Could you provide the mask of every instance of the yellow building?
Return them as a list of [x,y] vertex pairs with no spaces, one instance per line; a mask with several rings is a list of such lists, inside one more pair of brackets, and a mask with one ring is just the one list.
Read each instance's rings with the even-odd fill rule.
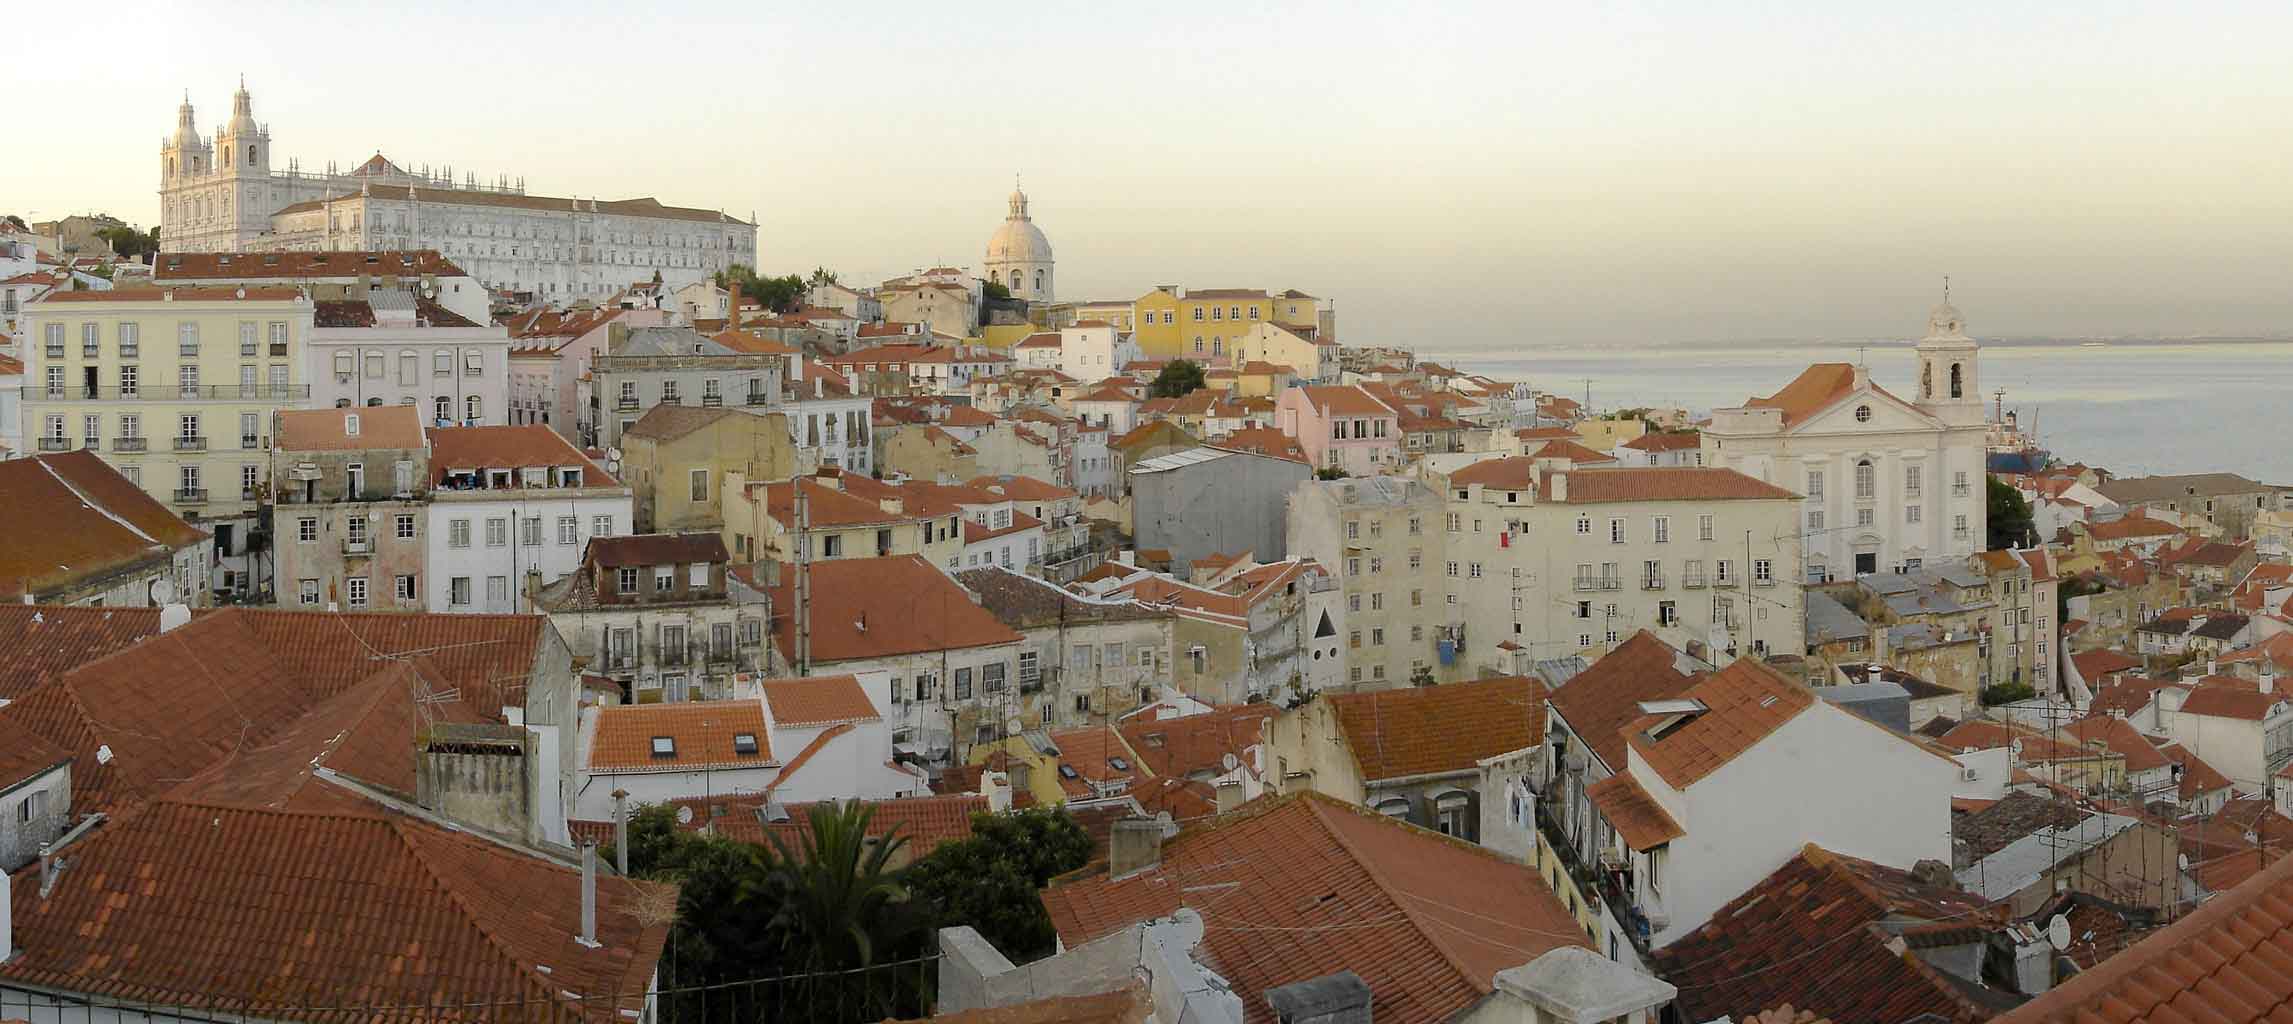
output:
[[1317,342],[1317,333],[1305,326],[1274,323],[1251,324],[1241,336],[1232,340],[1230,349],[1239,363],[1256,362],[1289,366],[1300,381],[1334,382],[1339,372],[1336,344]]
[[722,529],[723,506],[718,489],[736,474],[748,480],[784,479],[794,473],[798,457],[783,413],[775,412],[761,415],[729,409],[664,404],[655,406],[621,435],[622,479],[631,486],[635,499],[636,533],[714,531]]
[[92,450],[185,519],[215,521],[254,515],[265,476],[273,413],[307,404],[311,390],[303,372],[304,350],[314,323],[314,304],[293,287],[136,287],[110,290],[57,292],[26,308],[24,418],[26,441],[40,451]]
[[990,324],[980,329],[978,337],[965,339],[966,344],[983,346],[998,351],[1009,351],[1014,345],[1037,331],[1037,327],[1031,323],[1013,324]]
[[[1185,358],[1225,362],[1256,323],[1294,324],[1312,328],[1318,323],[1319,309],[1316,298],[1294,290],[1272,295],[1261,289],[1205,289],[1188,292],[1173,284],[1156,288],[1132,303],[1132,334],[1147,359]],[[1121,320],[1108,320],[1121,329]]]

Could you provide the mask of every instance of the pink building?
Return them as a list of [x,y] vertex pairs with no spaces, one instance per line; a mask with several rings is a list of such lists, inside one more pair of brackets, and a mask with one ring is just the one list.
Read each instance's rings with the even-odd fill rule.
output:
[[1278,428],[1298,442],[1316,468],[1339,468],[1354,476],[1373,475],[1393,469],[1398,462],[1400,437],[1397,411],[1363,389],[1351,386],[1309,386],[1288,388],[1280,393],[1275,407]]
[[633,328],[666,325],[667,312],[656,309],[601,309],[562,311],[542,309],[520,314],[507,322],[511,340],[508,425],[543,424],[579,447],[594,444],[597,425],[593,420],[587,388],[594,359],[606,353],[612,323],[621,323]]

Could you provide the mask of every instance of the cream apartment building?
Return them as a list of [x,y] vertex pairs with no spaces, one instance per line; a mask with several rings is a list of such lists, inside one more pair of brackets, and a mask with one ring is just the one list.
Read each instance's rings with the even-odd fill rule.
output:
[[246,539],[256,513],[268,461],[272,414],[308,404],[310,389],[304,375],[304,347],[313,328],[314,306],[299,290],[287,287],[138,287],[55,292],[26,307],[25,375],[22,390],[26,444],[39,451],[93,450],[177,514],[215,532],[220,563],[214,584],[225,589],[243,588],[255,569]]
[[1529,661],[1575,654],[1594,659],[1642,628],[1683,649],[1695,644],[1712,658],[1800,651],[1804,605],[1796,569],[1800,565],[1799,495],[1730,470],[1691,467],[1575,469],[1554,461],[1515,456],[1474,463],[1440,478],[1445,507],[1438,529],[1443,553],[1438,572],[1445,591],[1442,619],[1428,624],[1435,632],[1436,675],[1445,679],[1527,671]]
[[1368,690],[1407,685],[1420,669],[1430,669],[1436,661],[1435,628],[1446,617],[1447,588],[1439,570],[1445,559],[1441,528],[1445,506],[1440,492],[1411,477],[1381,476],[1301,483],[1290,497],[1287,530],[1289,552],[1331,568],[1341,581],[1343,615],[1328,625],[1341,634],[1346,685]]

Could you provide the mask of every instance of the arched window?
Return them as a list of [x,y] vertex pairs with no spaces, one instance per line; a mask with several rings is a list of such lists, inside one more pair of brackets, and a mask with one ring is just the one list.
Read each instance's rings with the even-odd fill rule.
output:
[[1953,363],[1950,369],[1950,398],[1957,399],[1963,397],[1963,368],[1961,364]]
[[1873,464],[1868,458],[1857,462],[1855,469],[1855,480],[1856,498],[1863,500],[1875,498],[1875,472]]
[[1017,270],[1012,270],[1010,276],[1010,287],[1015,290],[1022,287],[1022,273]]
[[1380,814],[1397,819],[1407,819],[1409,811],[1409,801],[1405,798],[1397,798],[1385,799],[1377,803],[1376,809]]
[[473,426],[482,418],[482,398],[478,395],[468,395],[465,400],[466,418]]
[[367,400],[366,405],[371,407],[384,405],[382,398],[378,397],[372,397]]
[[246,162],[251,165],[257,163],[256,146],[250,143],[247,150]]
[[232,157],[230,149],[226,148],[222,150],[222,165],[225,169],[230,167]]
[[1043,272],[1040,269],[1034,272],[1034,290],[1039,293],[1044,290]]
[[348,398],[341,398],[336,401],[335,408],[350,408],[353,402]]
[[443,422],[449,422],[452,418],[452,408],[450,396],[437,396],[434,401],[434,419]]
[[1922,363],[1919,388],[1920,399],[1925,400],[1933,398],[1932,363]]

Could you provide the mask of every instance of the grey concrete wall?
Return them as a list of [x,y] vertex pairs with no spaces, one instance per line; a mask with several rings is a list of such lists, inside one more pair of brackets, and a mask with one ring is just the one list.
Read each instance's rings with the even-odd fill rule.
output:
[[1286,527],[1288,495],[1313,472],[1302,463],[1248,454],[1236,454],[1202,463],[1156,473],[1137,473],[1131,476],[1135,547],[1168,549],[1178,563],[1187,564],[1206,555],[1251,551],[1257,561],[1268,562],[1287,558]]

